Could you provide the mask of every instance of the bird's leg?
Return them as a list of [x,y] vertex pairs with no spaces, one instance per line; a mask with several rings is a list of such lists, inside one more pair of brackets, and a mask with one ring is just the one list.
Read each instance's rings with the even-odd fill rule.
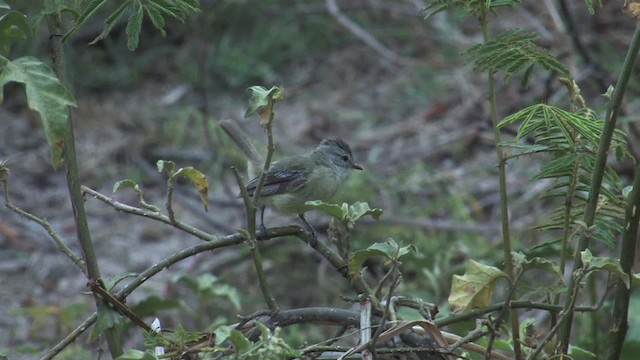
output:
[[260,207],[261,211],[260,222],[261,220],[260,227],[260,236],[261,238],[265,238],[266,236],[267,230],[264,224],[264,218],[265,206],[262,206]]
[[298,214],[298,217],[305,223],[308,228],[310,232],[311,237],[308,244],[314,248],[317,242],[317,233],[313,226],[308,222],[304,216],[304,214]]

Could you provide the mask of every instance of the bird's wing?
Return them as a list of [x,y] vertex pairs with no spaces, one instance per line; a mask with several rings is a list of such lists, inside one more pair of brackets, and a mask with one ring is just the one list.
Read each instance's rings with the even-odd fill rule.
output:
[[[292,158],[287,163],[286,168],[279,162],[275,162],[266,174],[265,181],[262,189],[261,196],[267,196],[284,193],[295,192],[304,186],[307,182],[311,173],[303,164],[302,159]],[[259,181],[259,176],[247,183],[246,188],[250,196],[253,196]]]

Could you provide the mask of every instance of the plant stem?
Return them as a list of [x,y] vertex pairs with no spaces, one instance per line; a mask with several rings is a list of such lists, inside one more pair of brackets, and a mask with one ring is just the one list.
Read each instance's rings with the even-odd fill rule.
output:
[[248,216],[247,215],[248,237],[247,242],[249,246],[250,252],[259,283],[265,302],[272,313],[276,312],[278,309],[267,282],[262,263],[261,256],[257,245],[256,236],[256,229],[255,222],[256,208],[255,203],[251,202],[248,195],[240,174],[236,168],[232,168],[235,177],[241,190]]
[[72,262],[86,275],[86,268],[82,259],[69,248],[66,243],[57,231],[51,226],[49,222],[21,209],[12,203],[9,199],[8,181],[4,183],[5,193],[5,205],[11,210],[17,214],[25,218],[38,224],[45,229],[49,235],[54,241],[62,252],[69,257]]
[[[494,138],[498,163],[501,213],[503,247],[505,267],[505,272],[509,276],[512,286],[516,286],[514,281],[515,277],[513,265],[510,234],[508,207],[508,199],[506,183],[506,161],[503,150],[501,146],[501,135],[498,126],[499,120],[497,112],[495,81],[491,68],[487,73],[489,90],[488,98],[494,134]],[[513,307],[510,311],[512,337],[516,359],[521,359],[521,350],[519,338],[519,324],[518,313]],[[490,39],[487,20],[485,10],[479,19],[482,28],[484,41],[486,42]],[[508,298],[505,302],[511,301]]]
[[[623,271],[630,277],[632,276],[632,268],[636,252],[636,246],[640,217],[640,164],[636,167],[633,185],[633,189],[629,195],[626,211],[625,221],[626,225],[621,248],[620,263]],[[625,283],[618,276],[615,298],[613,304],[613,310],[610,330],[610,335],[608,359],[613,360],[619,359],[627,330],[629,326],[628,320],[628,316],[630,292]]]
[[[588,247],[591,233],[590,229],[594,223],[602,181],[606,166],[606,162],[612,138],[617,122],[618,116],[626,88],[632,73],[637,56],[640,49],[640,21],[637,26],[611,99],[606,114],[603,132],[600,140],[592,177],[591,184],[583,221],[587,226],[581,230],[578,246],[574,254],[576,254],[573,267],[572,273],[581,268],[582,264],[579,253]],[[569,318],[560,332],[560,349],[562,353],[566,353],[568,349],[572,327],[572,320],[573,314],[568,314]],[[575,277],[572,277],[569,286],[569,292],[572,293],[574,288],[580,285],[575,281]],[[565,310],[569,310],[569,306],[571,300],[568,296],[565,303]]]
[[[559,319],[557,324],[552,328],[538,345],[536,349],[530,354],[527,360],[535,360],[540,353],[546,348],[546,344],[551,340],[556,332],[565,324],[571,319],[574,311],[578,293],[579,288],[575,288],[573,292],[568,297],[569,301],[568,306],[568,311],[563,311],[564,315]],[[585,274],[583,270],[577,269],[573,274],[576,279],[576,283],[579,283],[583,278]],[[564,357],[559,357],[562,359]]]
[[245,200],[245,204],[247,211],[247,222],[249,237],[248,242],[250,251],[264,300],[271,312],[274,313],[278,311],[278,307],[267,283],[263,268],[260,251],[257,245],[256,236],[256,214],[259,201],[268,170],[269,170],[275,148],[273,141],[272,124],[275,114],[271,106],[268,121],[265,126],[267,133],[268,142],[267,149],[267,153],[261,174],[252,201],[249,201],[244,185],[241,181],[239,173],[235,171],[236,178],[238,179],[241,190],[245,192],[243,196]]
[[[67,181],[77,232],[78,240],[81,246],[89,280],[97,280],[101,278],[100,272],[89,229],[81,190],[77,164],[73,127],[73,116],[69,111],[67,123],[67,130],[65,135],[63,155],[66,169]],[[62,84],[69,90],[69,84],[66,71],[64,51],[62,43],[63,23],[61,13],[54,4],[52,0],[45,1],[45,6],[49,13],[46,18],[50,35],[51,52],[54,70]],[[109,328],[105,332],[111,355],[114,359],[122,354],[122,346],[115,328]],[[102,306],[103,301],[98,296],[94,295],[96,306]]]

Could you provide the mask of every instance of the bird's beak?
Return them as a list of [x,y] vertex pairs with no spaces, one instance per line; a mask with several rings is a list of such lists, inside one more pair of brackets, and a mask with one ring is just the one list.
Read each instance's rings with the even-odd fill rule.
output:
[[361,165],[353,163],[355,164],[352,165],[352,169],[363,170],[365,169],[361,166]]

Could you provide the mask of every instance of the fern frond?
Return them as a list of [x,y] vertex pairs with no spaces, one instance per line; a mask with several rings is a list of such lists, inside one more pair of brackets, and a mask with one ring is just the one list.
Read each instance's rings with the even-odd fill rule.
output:
[[543,134],[551,133],[556,135],[561,134],[564,141],[570,148],[575,149],[577,141],[580,141],[579,137],[586,139],[593,145],[597,145],[603,128],[603,122],[590,116],[584,116],[578,112],[570,112],[555,106],[544,104],[535,104],[506,117],[497,125],[499,129],[519,121],[523,121],[516,135],[515,143],[519,141],[524,137],[535,132]]
[[425,20],[442,11],[451,9],[454,10],[458,10],[476,16],[490,12],[494,12],[501,7],[511,7],[521,2],[518,0],[435,0],[427,4],[422,10]]
[[580,161],[580,155],[576,153],[568,153],[551,161],[547,163],[540,169],[539,173],[532,178],[532,180],[538,180],[548,178],[558,178],[572,175],[575,163]]
[[533,65],[538,65],[543,67],[550,71],[554,71],[570,78],[572,77],[568,68],[549,53],[549,51],[533,43],[537,38],[535,34],[528,33],[520,29],[506,31],[500,35],[494,40],[474,46],[468,50],[463,55],[467,61],[474,61],[476,71],[502,71],[504,74],[504,79],[505,83],[509,81],[512,76],[521,73],[525,74],[523,81],[530,79]]

